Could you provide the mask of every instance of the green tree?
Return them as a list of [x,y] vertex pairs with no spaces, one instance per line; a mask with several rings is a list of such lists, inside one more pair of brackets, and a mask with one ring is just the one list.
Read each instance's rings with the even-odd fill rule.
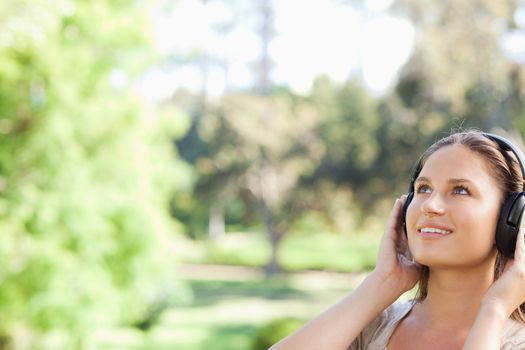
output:
[[376,131],[380,124],[377,111],[377,102],[370,96],[362,85],[355,80],[350,80],[343,84],[337,84],[331,81],[326,77],[319,77],[315,82],[311,93],[308,99],[315,107],[323,117],[318,124],[316,131],[326,148],[326,152],[315,174],[315,178],[328,180],[339,186],[348,186],[355,195],[353,199],[361,203],[366,207],[372,203],[377,195],[376,191],[370,191],[374,185],[374,179],[370,171],[379,154],[379,142],[376,138]]
[[144,2],[101,1],[29,1],[7,0],[0,5],[0,224],[3,236],[0,254],[2,285],[0,289],[0,349],[82,349],[91,346],[95,328],[133,322],[141,317],[159,290],[159,283],[166,281],[166,269],[171,263],[166,250],[169,246],[170,222],[165,208],[176,178],[184,175],[184,168],[173,163],[172,136],[184,128],[180,114],[175,120],[160,120],[140,105],[131,90],[131,83],[151,60]]
[[270,274],[278,270],[277,252],[280,241],[296,218],[308,207],[311,199],[307,194],[308,188],[300,185],[302,178],[313,172],[324,152],[324,146],[317,137],[314,131],[319,116],[316,110],[309,104],[282,94],[265,97],[252,94],[228,94],[216,105],[210,106],[209,113],[203,118],[199,128],[200,136],[209,146],[210,153],[196,160],[196,164],[200,177],[200,182],[204,184],[211,201],[225,200],[227,193],[237,195],[242,193],[247,200],[255,205],[272,245],[272,258],[266,269]]
[[417,128],[427,135],[438,132],[451,125],[449,119],[455,119],[466,125],[479,127],[488,130],[499,128],[509,130],[513,128],[514,114],[512,103],[507,100],[513,93],[517,66],[510,61],[501,48],[502,39],[514,26],[512,18],[517,3],[511,0],[494,2],[485,0],[459,1],[445,2],[433,1],[422,3],[410,0],[397,0],[397,11],[410,18],[420,34],[411,58],[402,71],[396,91],[405,107],[416,113],[418,119]]

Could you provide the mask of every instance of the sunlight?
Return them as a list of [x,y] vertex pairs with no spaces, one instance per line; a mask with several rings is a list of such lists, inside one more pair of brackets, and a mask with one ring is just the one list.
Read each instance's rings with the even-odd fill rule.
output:
[[[274,21],[275,35],[270,43],[269,52],[273,62],[271,76],[276,84],[288,86],[297,93],[307,94],[315,77],[323,74],[340,83],[352,77],[359,77],[374,94],[382,94],[388,90],[399,68],[407,61],[414,43],[414,29],[408,21],[393,17],[385,12],[392,0],[367,0],[365,8],[357,8],[335,2],[288,0],[274,2]],[[203,3],[197,0],[181,0],[171,13],[159,13],[155,15],[157,45],[161,53],[182,58],[200,55],[207,61],[201,61],[201,65],[176,63],[168,70],[150,75],[144,82],[148,86],[142,88],[150,98],[166,96],[167,91],[182,87],[197,92],[205,92],[211,96],[219,96],[229,89],[245,89],[253,86],[253,70],[261,49],[260,39],[256,33],[258,13],[246,11],[248,18],[234,22],[235,16],[226,5],[216,2]],[[202,78],[204,63],[206,78]]]

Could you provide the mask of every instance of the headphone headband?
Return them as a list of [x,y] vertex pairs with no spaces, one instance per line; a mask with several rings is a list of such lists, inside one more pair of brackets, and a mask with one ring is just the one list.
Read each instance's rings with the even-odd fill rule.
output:
[[[505,138],[501,136],[489,133],[484,132],[481,134],[492,140],[498,144],[501,148],[507,151],[511,151],[516,157],[520,167],[523,179],[525,180],[525,157],[522,151],[518,148],[511,142]],[[524,183],[524,189],[525,187],[525,182]]]

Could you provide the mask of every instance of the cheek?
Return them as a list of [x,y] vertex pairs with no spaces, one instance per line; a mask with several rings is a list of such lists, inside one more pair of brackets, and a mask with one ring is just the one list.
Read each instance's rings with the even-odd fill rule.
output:
[[473,212],[467,212],[462,215],[457,215],[456,220],[468,233],[476,237],[478,240],[494,242],[495,240],[495,233],[499,216],[499,207],[497,208],[490,208],[486,210],[481,210],[477,212],[473,210]]
[[499,206],[487,205],[489,206],[473,206],[468,208],[468,210],[462,210],[451,208],[456,215],[451,215],[451,220],[457,231],[455,239],[457,246],[461,248],[462,253],[467,260],[468,257],[475,259],[486,257],[495,247],[495,234],[499,213]]

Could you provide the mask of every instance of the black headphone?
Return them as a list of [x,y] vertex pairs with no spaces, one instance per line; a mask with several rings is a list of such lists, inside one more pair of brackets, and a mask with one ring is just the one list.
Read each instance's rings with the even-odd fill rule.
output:
[[[498,250],[504,255],[508,257],[513,257],[514,255],[517,236],[522,218],[525,208],[525,192],[514,192],[509,195],[504,202],[501,209],[496,229],[496,245]],[[504,151],[511,151],[516,157],[520,166],[522,175],[525,179],[525,158],[522,152],[508,140],[498,135],[487,133],[480,133],[484,136],[497,143],[500,148]],[[408,194],[403,209],[403,225],[406,235],[406,215],[408,207],[413,199],[414,195],[414,184],[422,169],[423,165],[423,161],[420,157],[415,166],[408,190]]]

